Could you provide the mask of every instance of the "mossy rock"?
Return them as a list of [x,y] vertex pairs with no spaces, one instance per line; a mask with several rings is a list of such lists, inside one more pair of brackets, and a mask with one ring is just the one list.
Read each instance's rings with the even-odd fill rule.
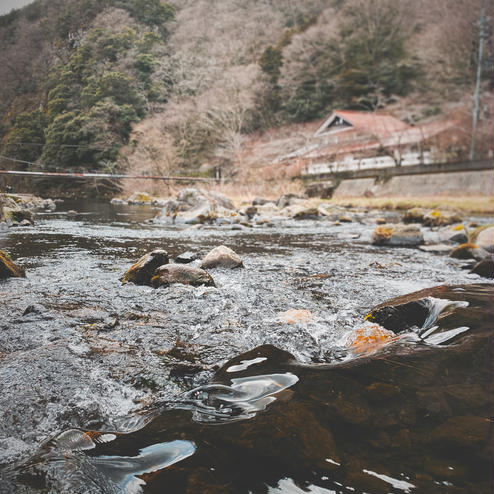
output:
[[423,225],[432,227],[439,226],[444,226],[453,224],[461,222],[462,218],[456,213],[452,212],[442,212],[437,210],[433,210],[425,214],[423,218]]
[[14,263],[9,255],[5,252],[0,250],[0,279],[3,279],[11,277],[26,277],[24,269],[18,266]]
[[476,244],[470,242],[462,244],[455,248],[450,252],[450,257],[457,259],[464,259],[462,260],[471,259],[476,259],[480,260],[484,257],[486,253],[481,250]]
[[3,219],[8,222],[17,222],[19,223],[25,220],[27,220],[34,225],[34,215],[31,210],[17,208],[3,207]]
[[131,282],[132,283],[140,285],[151,285],[151,279],[157,268],[169,262],[169,260],[167,252],[161,249],[157,249],[150,252],[141,257],[137,262],[130,267],[121,279],[123,284]]
[[372,244],[377,245],[381,245],[409,247],[417,246],[424,243],[423,235],[420,229],[413,225],[396,225],[386,224],[378,226],[374,231],[372,238]]

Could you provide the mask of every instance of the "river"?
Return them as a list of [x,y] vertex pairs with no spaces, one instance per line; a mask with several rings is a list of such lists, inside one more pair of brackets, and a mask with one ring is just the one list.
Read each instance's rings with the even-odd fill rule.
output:
[[[461,268],[461,261],[415,249],[371,246],[370,238],[375,225],[373,214],[355,213],[353,222],[337,225],[327,221],[287,221],[267,226],[236,229],[226,226],[166,226],[149,222],[159,210],[148,207],[65,201],[54,212],[38,214],[35,227],[0,231],[0,246],[27,270],[27,278],[0,281],[0,410],[3,416],[0,425],[0,492],[57,492],[286,493],[475,492],[486,492],[492,485],[480,460],[468,460],[433,458],[434,467],[419,467],[415,458],[434,456],[428,449],[408,453],[418,418],[385,426],[393,429],[370,439],[367,422],[346,421],[338,432],[336,422],[324,417],[329,370],[353,366],[349,343],[372,306],[401,295],[446,283],[453,285],[478,284],[486,280]],[[157,289],[120,283],[119,278],[143,253],[163,247],[172,258],[188,250],[202,256],[221,243],[235,250],[245,261],[243,270],[211,269],[217,287],[172,286]],[[335,386],[333,399],[359,395],[355,369],[346,391],[344,374]],[[490,283],[471,292],[472,301],[492,296]],[[353,397],[348,404],[348,417],[356,413]],[[425,386],[419,370],[416,386]],[[469,415],[455,410],[452,417]],[[383,450],[394,456],[379,458]],[[460,379],[452,370],[450,379]],[[436,234],[428,230],[426,240]],[[480,376],[476,367],[471,376]]]

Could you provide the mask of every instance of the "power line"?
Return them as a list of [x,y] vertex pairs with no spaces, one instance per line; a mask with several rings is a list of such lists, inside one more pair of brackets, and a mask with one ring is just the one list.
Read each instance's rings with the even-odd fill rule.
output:
[[[8,170],[0,170],[0,174],[7,175],[12,175],[32,177],[52,177],[71,178],[86,179],[90,178],[105,179],[143,179],[169,181],[181,181],[185,182],[189,181],[196,182],[211,182],[217,179],[200,177],[168,176],[154,175],[156,176],[144,175],[114,174],[101,173],[71,172],[38,172],[30,171]],[[26,164],[36,165],[36,164],[28,161],[15,159],[0,155],[0,159],[5,159],[14,162]]]

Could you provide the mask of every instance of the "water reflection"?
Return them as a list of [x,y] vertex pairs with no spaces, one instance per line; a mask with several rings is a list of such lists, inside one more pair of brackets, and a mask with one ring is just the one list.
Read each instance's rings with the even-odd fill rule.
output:
[[191,409],[193,413],[193,419],[198,422],[216,423],[231,422],[251,418],[258,412],[263,410],[276,399],[274,395],[294,385],[299,380],[293,373],[265,375],[233,379],[231,387],[219,384],[213,384],[199,387],[187,393],[184,401],[176,405],[177,408]]
[[137,494],[143,491],[141,487],[147,483],[138,475],[153,473],[170,466],[188,457],[193,455],[196,449],[195,445],[191,441],[177,440],[172,442],[156,444],[142,449],[137,456],[133,457],[125,456],[102,456],[91,458],[90,461],[96,468],[100,472],[113,483],[118,486],[121,494]]

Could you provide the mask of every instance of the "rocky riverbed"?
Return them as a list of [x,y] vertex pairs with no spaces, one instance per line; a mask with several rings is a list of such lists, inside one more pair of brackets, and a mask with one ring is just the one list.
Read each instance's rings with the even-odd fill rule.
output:
[[[75,203],[65,203],[55,211],[37,215],[33,228],[14,227],[0,234],[0,246],[26,271],[26,277],[0,281],[0,387],[0,456],[2,492],[124,492],[127,485],[154,493],[170,487],[171,492],[474,492],[486,492],[490,485],[483,466],[493,458],[481,439],[469,446],[482,452],[476,471],[465,452],[450,458],[436,452],[446,447],[420,439],[452,418],[472,417],[456,427],[477,427],[482,438],[491,431],[485,411],[492,400],[492,388],[485,376],[487,357],[481,355],[465,373],[454,367],[454,349],[441,356],[421,351],[419,357],[401,357],[419,346],[427,350],[439,344],[452,349],[460,337],[468,340],[471,330],[488,338],[486,300],[492,301],[491,281],[470,271],[473,259],[458,259],[409,246],[372,245],[377,223],[398,224],[402,215],[356,211],[334,211],[340,218],[278,219],[245,222],[182,222],[172,215],[162,222],[162,207]],[[397,331],[373,313],[365,320],[373,307],[394,297],[445,283],[460,286],[470,311],[457,326],[445,325],[459,333],[442,338],[437,328],[424,338],[436,336],[439,340],[423,341],[413,327],[429,330],[434,326],[416,320],[406,328],[407,342],[394,347]],[[242,259],[242,269],[207,267],[215,286],[172,285],[157,287],[120,282],[127,269],[143,255],[156,249],[164,249],[172,262],[184,257],[198,268],[206,254],[222,244],[230,248]],[[464,398],[437,398],[430,379],[451,368],[444,385],[464,390]],[[428,307],[432,322],[466,307],[437,303]],[[440,243],[436,226],[418,226],[426,246]],[[381,397],[394,391],[380,385],[384,381],[405,396],[387,409]],[[128,470],[121,470],[103,458],[134,457]],[[380,361],[386,367],[366,383],[359,376]],[[370,435],[377,414],[384,420],[383,434]],[[454,292],[427,294],[423,298],[455,300]],[[236,409],[226,397],[247,392]],[[379,360],[371,358],[385,346],[389,354]],[[420,455],[432,458],[427,467],[418,465]],[[270,444],[266,430],[280,430]],[[91,447],[89,456],[71,450],[85,450],[81,442]],[[235,481],[234,458],[242,465]],[[467,218],[468,223],[487,223],[483,218]],[[294,461],[282,457],[281,451],[290,451]],[[433,419],[422,428],[422,418],[432,415]],[[374,447],[387,453],[373,458]],[[213,380],[225,388],[207,388]],[[407,454],[408,444],[422,448]],[[470,289],[464,285],[481,283],[483,287]],[[359,443],[366,454],[356,455]],[[257,472],[249,480],[249,466]],[[413,383],[412,375],[426,376]],[[397,370],[414,369],[405,376]],[[93,446],[108,440],[108,447]],[[226,372],[232,366],[241,374]],[[460,438],[453,447],[463,448]],[[319,426],[304,427],[313,420]],[[365,404],[357,397],[366,393]],[[214,469],[222,473],[213,480]],[[413,398],[425,393],[422,401]]]

